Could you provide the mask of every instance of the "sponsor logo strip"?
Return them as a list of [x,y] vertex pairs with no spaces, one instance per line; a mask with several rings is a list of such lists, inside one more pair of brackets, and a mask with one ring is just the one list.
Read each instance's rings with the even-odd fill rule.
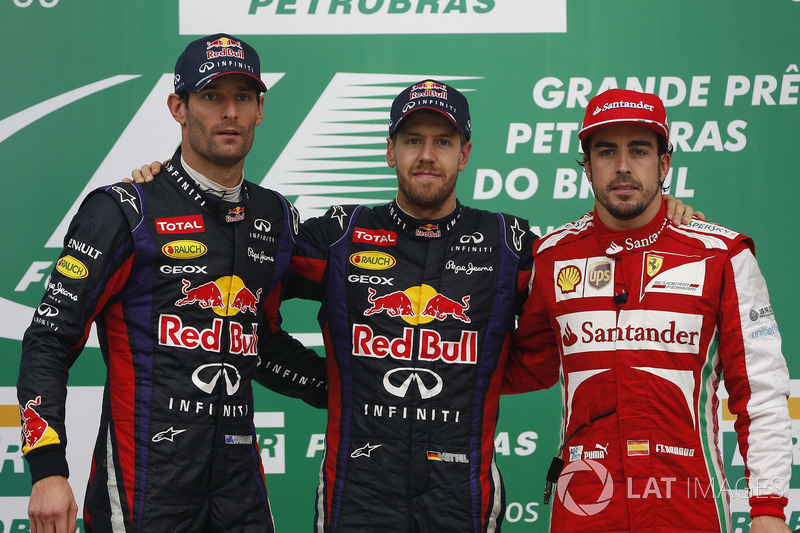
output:
[[557,319],[560,326],[565,355],[597,351],[634,350],[651,350],[693,354],[699,353],[700,332],[702,325],[702,316],[653,310],[624,310],[619,313],[619,320],[615,311],[594,311],[560,315]]
[[179,240],[169,242],[162,247],[162,253],[166,256],[176,259],[190,259],[199,257],[203,255],[207,252],[207,248],[205,244],[192,240]]
[[74,279],[82,279],[87,277],[89,272],[87,267],[80,261],[72,256],[68,255],[59,259],[56,266],[57,271],[67,277]]
[[180,234],[205,232],[202,215],[191,215],[189,216],[163,218],[155,218],[156,231],[160,234]]
[[454,2],[450,0],[427,0],[425,10],[415,2],[363,2],[335,0],[299,0],[288,2],[252,2],[248,0],[227,0],[225,9],[221,10],[216,0],[179,0],[179,25],[181,35],[210,34],[222,27],[235,34],[258,35],[298,35],[433,34],[452,33],[467,34],[542,33],[566,33],[566,0],[476,0],[472,2]]
[[371,270],[383,270],[393,267],[396,263],[396,259],[389,254],[383,252],[373,251],[365,251],[352,254],[349,259],[351,264],[359,268]]

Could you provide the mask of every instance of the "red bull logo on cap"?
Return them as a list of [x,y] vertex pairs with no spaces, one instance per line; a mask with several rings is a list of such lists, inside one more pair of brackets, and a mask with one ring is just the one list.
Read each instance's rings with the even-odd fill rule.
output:
[[[244,51],[240,42],[226,37],[223,37],[207,43],[207,52],[206,50],[207,59],[212,59],[222,57],[232,57],[242,59],[244,59]],[[221,50],[213,50],[213,48],[221,48]]]
[[224,48],[231,47],[242,48],[241,42],[225,37],[221,37],[213,41],[207,42],[207,48],[221,47]]
[[412,91],[421,90],[445,90],[447,89],[446,85],[429,80],[412,86],[411,89]]
[[411,87],[409,99],[413,99],[431,97],[446,100],[447,98],[447,88],[445,85],[431,81],[426,81]]
[[254,292],[246,287],[242,279],[237,276],[225,276],[194,287],[188,279],[182,279],[182,291],[185,296],[174,303],[178,307],[195,304],[204,309],[210,308],[217,314],[221,316],[233,316],[240,312],[245,313],[249,311],[256,316],[262,288],[258,289]]

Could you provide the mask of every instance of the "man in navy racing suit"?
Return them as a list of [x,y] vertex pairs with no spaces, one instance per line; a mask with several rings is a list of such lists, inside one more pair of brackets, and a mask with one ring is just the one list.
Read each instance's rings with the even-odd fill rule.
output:
[[24,338],[18,389],[23,425],[23,451],[29,463],[33,482],[29,511],[32,532],[75,531],[77,507],[67,480],[65,409],[68,372],[84,345],[95,322],[107,371],[100,425],[85,502],[85,530],[100,532],[257,532],[274,531],[253,420],[252,379],[321,408],[326,404],[325,362],[280,330],[279,306],[297,230],[297,213],[282,196],[243,180],[244,158],[252,145],[255,127],[262,121],[263,92],[258,55],[245,42],[221,33],[191,42],[176,63],[175,92],[167,99],[171,113],[181,125],[183,143],[165,167],[165,179],[146,184],[115,184],[90,193],[72,222],[43,299]]

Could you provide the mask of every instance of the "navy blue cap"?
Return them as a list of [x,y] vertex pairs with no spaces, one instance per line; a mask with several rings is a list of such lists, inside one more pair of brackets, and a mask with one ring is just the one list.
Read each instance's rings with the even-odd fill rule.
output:
[[266,92],[267,88],[261,79],[260,62],[258,55],[253,48],[242,40],[223,33],[219,33],[195,40],[188,45],[176,62],[174,82],[175,93],[185,92],[197,92],[201,90],[212,80],[222,75],[235,73],[250,76],[255,80],[261,92]]
[[420,109],[428,109],[436,111],[446,116],[460,132],[469,140],[471,136],[471,126],[468,102],[462,93],[450,86],[435,80],[428,79],[415,84],[402,91],[393,102],[390,114],[389,131],[389,136],[393,137],[402,120],[409,114]]

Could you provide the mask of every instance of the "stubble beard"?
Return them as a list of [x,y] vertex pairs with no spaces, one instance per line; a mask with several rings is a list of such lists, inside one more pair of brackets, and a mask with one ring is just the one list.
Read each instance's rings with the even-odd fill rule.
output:
[[[645,187],[634,180],[624,177],[616,179],[610,183],[604,190],[595,193],[596,199],[608,212],[611,216],[619,220],[631,220],[636,218],[645,212],[648,207],[656,197],[661,188],[661,173],[659,169],[657,184],[651,187]],[[634,184],[640,189],[641,193],[639,200],[613,202],[610,198],[612,188],[621,184]]]
[[[197,154],[216,165],[223,166],[233,166],[243,160],[249,151],[252,145],[254,137],[251,130],[244,130],[240,136],[244,142],[231,145],[223,142],[209,129],[205,129],[199,124],[193,124],[189,121],[188,134],[188,141],[192,148]],[[221,127],[214,125],[213,130],[218,131]]]
[[411,186],[404,186],[402,181],[398,180],[398,185],[409,207],[419,210],[426,210],[435,209],[443,205],[451,196],[455,192],[458,173],[456,171],[455,175],[444,178],[440,181],[424,183],[414,183],[413,171],[408,173],[407,183],[411,183]]

